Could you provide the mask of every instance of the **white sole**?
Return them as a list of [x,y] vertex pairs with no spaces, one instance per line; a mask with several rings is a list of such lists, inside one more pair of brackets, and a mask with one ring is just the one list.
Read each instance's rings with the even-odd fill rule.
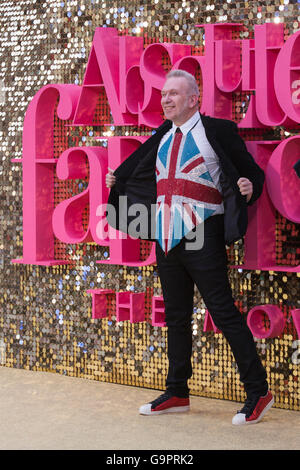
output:
[[140,412],[141,415],[150,416],[164,414],[169,413],[182,412],[186,412],[190,410],[190,406],[183,406],[179,407],[175,407],[163,410],[156,411],[150,412]]

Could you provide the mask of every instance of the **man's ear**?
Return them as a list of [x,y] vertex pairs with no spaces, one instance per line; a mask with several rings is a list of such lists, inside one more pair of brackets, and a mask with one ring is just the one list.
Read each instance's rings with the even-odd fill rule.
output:
[[190,100],[191,108],[192,108],[197,105],[198,101],[198,96],[196,95],[190,95]]

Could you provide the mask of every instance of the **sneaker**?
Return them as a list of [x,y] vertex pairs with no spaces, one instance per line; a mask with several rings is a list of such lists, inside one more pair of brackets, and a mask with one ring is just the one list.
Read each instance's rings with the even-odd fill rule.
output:
[[247,398],[244,407],[234,416],[232,420],[232,424],[236,425],[251,424],[257,423],[261,420],[264,415],[272,406],[274,402],[274,399],[271,392],[269,390],[266,395],[262,396],[254,396]]
[[140,406],[139,413],[143,415],[156,415],[166,413],[178,412],[182,412],[189,411],[190,408],[189,403],[189,398],[182,398],[171,395],[169,392],[165,392],[153,401],[147,404]]

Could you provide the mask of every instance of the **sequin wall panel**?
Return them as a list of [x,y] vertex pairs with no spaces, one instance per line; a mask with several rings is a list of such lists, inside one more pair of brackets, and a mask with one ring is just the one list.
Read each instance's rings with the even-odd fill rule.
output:
[[[299,2],[286,0],[257,2],[213,1],[208,0],[200,2],[134,1],[64,0],[1,1],[0,8],[1,35],[0,106],[1,125],[0,136],[1,158],[1,283],[0,362],[3,366],[50,372],[90,379],[163,390],[167,370],[166,347],[166,331],[161,318],[161,288],[155,265],[137,267],[96,263],[109,258],[109,248],[92,242],[66,244],[55,238],[54,259],[62,261],[60,265],[46,266],[35,264],[12,263],[12,259],[23,259],[22,197],[22,133],[25,112],[32,99],[43,86],[50,84],[82,85],[96,27],[117,27],[120,36],[142,37],[145,49],[150,43],[161,42],[191,45],[193,55],[205,54],[204,29],[195,26],[216,23],[241,23],[242,27],[234,34],[237,39],[253,39],[254,26],[267,23],[284,24],[285,40],[298,30],[300,21]],[[230,279],[238,308],[245,317],[255,306],[271,304],[278,307],[285,322],[283,332],[272,338],[256,338],[258,350],[266,367],[271,389],[275,392],[276,407],[299,410],[299,341],[292,313],[299,309],[299,273],[274,270],[243,269],[245,250],[244,243],[237,243],[228,253],[230,264],[241,266],[230,270]],[[245,397],[230,350],[222,334],[214,331],[205,320],[206,308],[196,291],[193,324],[193,376],[190,382],[191,391],[195,395],[242,401]],[[81,125],[61,119],[54,113],[52,158],[58,159],[64,150],[74,147],[107,147],[110,138],[116,136],[150,136],[152,129],[138,125],[115,126],[105,94],[99,94],[92,122]],[[297,266],[299,262],[299,226],[276,213],[276,262],[278,266]],[[49,162],[49,180],[54,190],[55,205],[88,189],[89,171],[71,180],[60,180]],[[280,140],[299,133],[297,128],[287,130],[281,126],[240,130],[245,140]],[[232,117],[238,123],[246,109],[249,97],[241,92],[234,94]],[[140,249],[141,260],[149,256],[149,245],[143,243]],[[136,302],[133,310],[141,315],[136,321],[130,317],[130,302]],[[156,302],[157,326],[153,326],[153,297]],[[86,208],[82,213],[84,227],[88,225],[88,212]],[[262,314],[261,319],[268,329],[268,318]]]

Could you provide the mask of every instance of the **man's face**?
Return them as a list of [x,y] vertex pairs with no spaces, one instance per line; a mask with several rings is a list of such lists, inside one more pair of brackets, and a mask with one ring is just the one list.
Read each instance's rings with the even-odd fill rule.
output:
[[193,115],[197,107],[197,102],[198,100],[196,96],[190,94],[187,80],[183,77],[170,77],[165,83],[161,93],[161,104],[166,118],[174,122],[178,126],[182,125],[185,122]]

